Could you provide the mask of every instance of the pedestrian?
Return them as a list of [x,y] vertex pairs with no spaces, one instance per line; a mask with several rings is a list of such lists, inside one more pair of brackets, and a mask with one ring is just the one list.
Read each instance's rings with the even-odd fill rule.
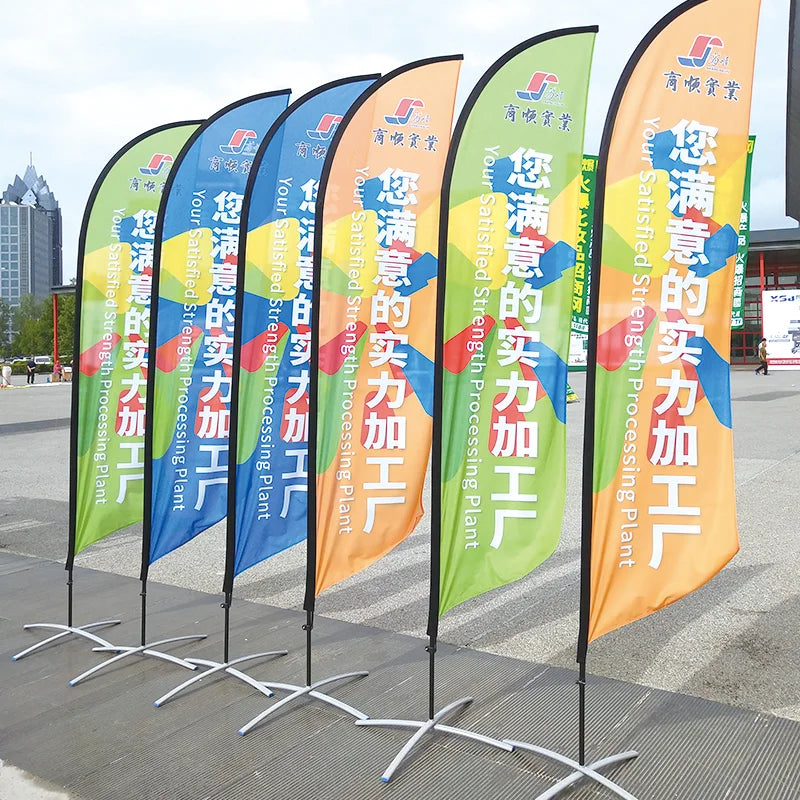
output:
[[32,355],[28,361],[26,366],[27,368],[27,385],[33,385],[35,381],[36,364]]
[[762,338],[759,344],[758,355],[760,363],[759,367],[755,369],[755,374],[759,374],[762,370],[765,377],[768,373],[768,366],[766,342],[767,342],[766,338]]

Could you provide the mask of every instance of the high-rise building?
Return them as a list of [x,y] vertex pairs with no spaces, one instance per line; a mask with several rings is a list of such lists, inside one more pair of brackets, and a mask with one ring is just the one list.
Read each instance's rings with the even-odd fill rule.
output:
[[52,286],[59,286],[62,282],[62,230],[61,213],[58,203],[43,177],[37,174],[35,167],[31,163],[21,179],[18,174],[3,194],[0,204],[0,297],[16,307],[23,295],[32,294],[38,299],[48,298]]

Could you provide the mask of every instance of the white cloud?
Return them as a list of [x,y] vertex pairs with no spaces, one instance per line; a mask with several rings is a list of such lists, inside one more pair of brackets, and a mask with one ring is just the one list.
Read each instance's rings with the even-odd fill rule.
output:
[[[127,141],[150,127],[169,121],[205,117],[234,100],[261,91],[291,87],[295,98],[319,84],[350,75],[387,71],[417,58],[463,52],[459,107],[479,77],[500,55],[521,41],[550,29],[595,23],[600,26],[590,87],[586,149],[596,153],[608,103],[621,71],[639,39],[679,0],[652,0],[648,3],[610,4],[596,0],[573,0],[556,4],[542,0],[406,0],[401,4],[347,0],[243,0],[227,8],[215,0],[141,0],[123,7],[106,0],[80,0],[74,3],[5,3],[0,34],[0,105],[5,123],[0,130],[0,189],[27,166],[29,150],[63,207],[65,274],[73,275],[79,225],[88,191],[106,160]],[[777,227],[785,222],[782,210],[788,11],[786,0],[763,0],[751,128],[758,136],[754,174],[753,219],[758,226]]]

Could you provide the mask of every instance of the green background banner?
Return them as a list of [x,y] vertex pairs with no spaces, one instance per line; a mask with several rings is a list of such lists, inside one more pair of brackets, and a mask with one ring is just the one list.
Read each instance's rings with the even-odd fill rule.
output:
[[569,368],[585,371],[587,361],[588,326],[589,322],[589,292],[591,273],[591,260],[595,188],[596,182],[597,156],[584,154],[581,163],[581,181],[578,218],[578,233],[576,247],[576,261],[572,300],[572,321],[569,360]]
[[144,426],[149,318],[155,224],[160,201],[171,163],[188,138],[198,127],[197,123],[180,123],[160,128],[133,141],[110,161],[106,174],[93,193],[84,218],[79,278],[81,289],[77,424],[78,428],[75,553],[114,532],[143,519]]
[[741,214],[738,230],[738,247],[735,266],[731,324],[732,329],[740,329],[744,327],[744,309],[745,277],[750,235],[750,198],[752,163],[756,137],[749,135]]
[[440,615],[461,602],[526,575],[554,551],[560,535],[565,489],[565,436],[567,365],[576,252],[586,96],[594,39],[593,28],[525,42],[494,65],[467,102],[450,181],[444,323],[442,442]]

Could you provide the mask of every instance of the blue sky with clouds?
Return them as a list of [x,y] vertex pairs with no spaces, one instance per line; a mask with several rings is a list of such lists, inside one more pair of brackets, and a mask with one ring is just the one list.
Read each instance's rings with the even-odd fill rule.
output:
[[[659,18],[680,3],[673,0],[625,3],[594,0],[357,0],[239,0],[238,4],[199,0],[139,0],[121,5],[111,0],[57,0],[47,3],[5,3],[0,31],[0,105],[4,122],[0,128],[0,182],[3,188],[28,165],[29,153],[61,203],[64,223],[64,280],[74,276],[79,224],[90,189],[107,160],[126,142],[151,127],[175,120],[206,117],[233,100],[258,92],[290,87],[296,97],[322,83],[350,75],[387,71],[415,59],[463,52],[458,107],[486,68],[507,50],[526,38],[557,28],[595,24],[599,25],[589,97],[586,152],[597,152],[608,104],[622,69],[638,42]],[[751,220],[754,228],[788,227],[797,224],[784,216],[785,117],[789,0],[762,0],[750,131],[757,135]]]

